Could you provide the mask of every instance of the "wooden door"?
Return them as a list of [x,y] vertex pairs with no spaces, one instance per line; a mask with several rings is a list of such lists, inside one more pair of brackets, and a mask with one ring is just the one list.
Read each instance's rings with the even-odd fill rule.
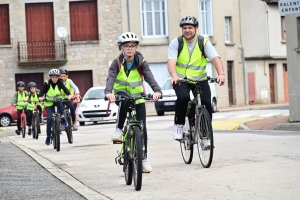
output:
[[284,99],[285,103],[288,103],[289,101],[289,95],[288,80],[288,75],[287,64],[283,64],[283,74],[284,90]]
[[232,80],[233,70],[233,63],[232,61],[228,61],[227,64],[227,69],[228,81],[227,79],[228,83],[228,89],[229,103],[230,105],[234,105],[233,98],[233,84]]
[[256,101],[255,83],[255,76],[254,72],[249,72],[248,75],[248,85],[249,99],[249,103],[250,105],[255,103]]
[[86,93],[89,88],[93,87],[93,81],[92,70],[87,70],[85,71],[69,71],[69,77],[77,86],[79,88],[80,94],[83,97],[85,93]]
[[269,71],[270,87],[270,97],[271,103],[275,103],[275,91],[274,76],[275,64],[269,64]]
[[50,60],[55,58],[54,39],[53,4],[51,3],[32,3],[28,4],[25,4],[26,16],[26,20],[27,42],[27,52],[29,60]]
[[42,73],[24,73],[22,74],[15,74],[15,83],[17,83],[19,81],[23,81],[25,84],[25,90],[28,91],[29,91],[28,87],[28,83],[31,82],[35,82],[37,84],[37,88],[40,89],[42,89],[44,82],[44,74]]

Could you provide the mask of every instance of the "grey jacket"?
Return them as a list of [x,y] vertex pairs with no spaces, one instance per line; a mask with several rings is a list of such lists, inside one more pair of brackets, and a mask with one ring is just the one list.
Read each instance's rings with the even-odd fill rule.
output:
[[[129,74],[131,70],[139,68],[141,68],[142,75],[144,76],[144,80],[148,83],[154,92],[160,92],[161,94],[161,90],[154,77],[149,67],[148,63],[144,59],[144,58],[141,53],[137,52],[134,56],[134,62],[131,68],[128,72],[127,74]],[[112,93],[115,80],[119,72],[119,67],[117,59],[117,57],[112,63],[109,69],[107,78],[105,92],[104,90],[105,95],[111,93]],[[123,55],[121,53],[119,57],[120,64],[121,63],[125,66],[127,65]],[[126,72],[126,67],[125,70]]]

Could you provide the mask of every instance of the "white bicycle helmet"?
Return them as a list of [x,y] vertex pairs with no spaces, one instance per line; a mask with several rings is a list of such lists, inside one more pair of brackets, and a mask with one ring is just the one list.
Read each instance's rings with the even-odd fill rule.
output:
[[57,69],[51,69],[49,72],[49,76],[59,76],[61,74],[59,70]]
[[186,15],[188,16],[183,17],[180,22],[180,27],[183,27],[185,25],[190,25],[196,27],[198,27],[198,23],[199,24],[196,18],[192,16]]
[[133,42],[137,44],[138,46],[139,42],[139,37],[134,33],[130,32],[126,32],[124,33],[118,37],[117,47],[118,45],[120,51],[121,47],[120,46],[124,44],[129,42]]

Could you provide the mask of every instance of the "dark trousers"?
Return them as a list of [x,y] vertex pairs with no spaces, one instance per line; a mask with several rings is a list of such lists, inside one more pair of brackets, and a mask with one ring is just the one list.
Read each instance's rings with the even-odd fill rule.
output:
[[[190,90],[192,90],[192,92],[195,86],[190,84],[184,83],[178,83],[173,86],[173,88],[177,96],[177,98],[175,108],[175,112],[174,123],[177,124],[185,124],[185,119],[187,108],[188,103],[190,100]],[[200,94],[201,100],[201,104],[205,106],[212,120],[211,96],[211,93],[209,85],[207,80],[204,81],[201,81],[201,91],[202,93]]]
[[[143,134],[144,139],[145,151],[145,155],[147,152],[147,136],[146,119],[146,110],[145,103],[141,103],[136,105],[136,111],[137,115],[136,116],[138,121],[143,121],[144,126],[143,130],[144,136]],[[121,101],[119,105],[119,113],[117,121],[117,128],[123,129],[124,123],[126,119],[127,115],[128,107],[130,105],[128,105],[129,101],[127,101],[128,103],[125,103],[125,101]]]
[[[31,126],[31,125],[32,121],[31,123],[32,115],[32,111],[26,110],[24,110],[26,115],[26,118],[27,126]],[[21,130],[21,115],[23,111],[22,112],[22,108],[21,110],[17,110],[17,128],[20,132]]]
[[71,101],[67,101],[62,103],[65,104],[70,110],[72,121],[74,123],[76,118],[75,109],[73,103]]
[[[51,135],[52,118],[53,117],[54,109],[54,105],[52,106],[46,106],[47,118],[47,137],[50,137]],[[63,115],[63,106],[62,102],[55,102],[57,106],[57,112],[61,115]]]

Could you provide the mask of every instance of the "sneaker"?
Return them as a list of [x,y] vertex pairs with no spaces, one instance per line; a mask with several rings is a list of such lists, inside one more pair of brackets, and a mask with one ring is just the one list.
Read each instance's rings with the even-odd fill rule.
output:
[[142,170],[144,173],[148,173],[152,172],[152,168],[147,158],[144,158],[142,161]]
[[49,146],[50,144],[50,137],[46,137],[46,139],[45,144]]
[[18,130],[17,130],[14,132],[18,135],[20,135],[20,131]]
[[31,129],[28,129],[28,134],[30,137],[31,133]]
[[175,124],[174,127],[174,131],[173,136],[174,140],[182,140],[183,132],[183,125],[177,124]]
[[203,150],[209,150],[211,145],[210,144],[210,140],[204,139],[201,141],[201,146]]
[[73,124],[73,129],[76,130],[78,130],[78,127],[76,123]]
[[117,141],[121,142],[122,141],[123,131],[121,129],[117,128],[116,129],[111,139],[111,141]]

